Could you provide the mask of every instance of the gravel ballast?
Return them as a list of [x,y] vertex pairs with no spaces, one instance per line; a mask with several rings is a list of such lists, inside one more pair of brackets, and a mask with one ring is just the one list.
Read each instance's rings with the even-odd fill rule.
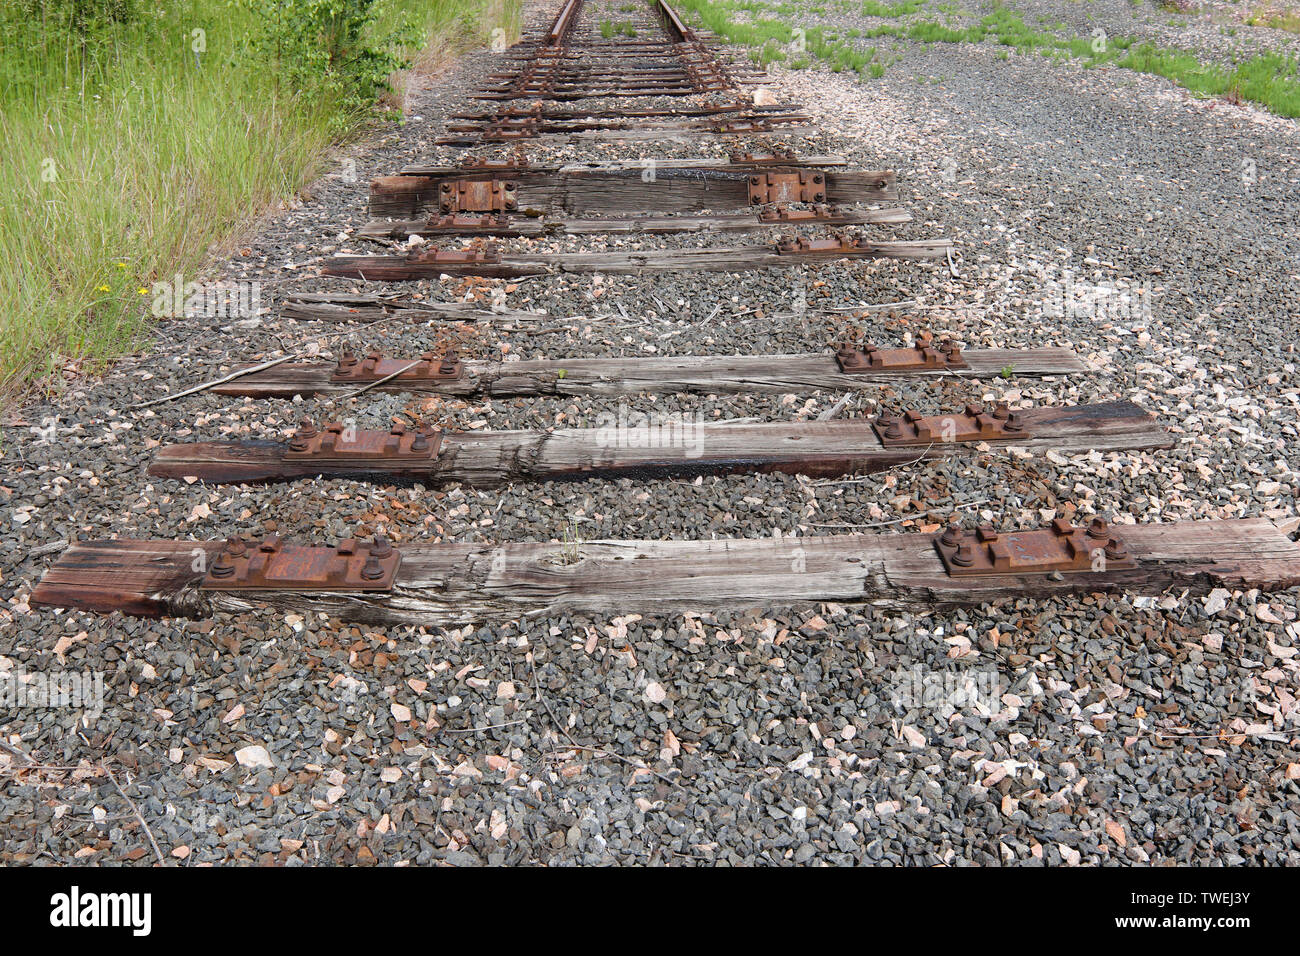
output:
[[[406,120],[346,149],[334,170],[255,228],[212,277],[260,281],[263,311],[257,317],[164,319],[150,354],[127,357],[97,381],[69,375],[58,394],[12,410],[0,518],[0,673],[102,672],[104,710],[0,709],[0,863],[154,863],[157,848],[168,863],[886,864],[1300,863],[1296,593],[1083,597],[914,614],[779,603],[742,613],[535,619],[455,630],[358,626],[280,611],[191,622],[29,609],[25,599],[66,540],[115,536],[207,539],[270,532],[313,542],[384,530],[397,542],[746,537],[874,530],[916,533],[955,512],[1032,525],[1052,515],[1114,514],[1120,523],[1260,515],[1296,529],[1296,315],[1300,308],[1300,142],[1296,122],[1222,101],[1197,99],[1162,78],[974,45],[901,43],[881,79],[773,67],[772,91],[808,109],[822,132],[789,144],[806,154],[843,154],[853,166],[896,169],[910,225],[866,229],[875,238],[953,238],[955,264],[878,261],[744,274],[557,277],[392,284],[401,291],[548,313],[533,323],[339,325],[281,318],[286,295],[367,288],[316,274],[328,256],[377,248],[359,240],[369,179],[411,163],[456,161],[465,151],[431,143],[495,61],[476,52],[410,95]],[[449,333],[476,359],[825,351],[847,324],[819,310],[892,304],[857,322],[882,346],[930,329],[974,347],[1070,346],[1099,370],[1067,379],[916,382],[856,394],[837,416],[867,414],[882,400],[936,410],[984,397],[1019,403],[1139,402],[1177,436],[1168,452],[1070,456],[990,452],[837,482],[768,474],[663,482],[591,481],[438,492],[336,481],[225,488],[148,478],[144,467],[160,442],[287,435],[301,417],[352,417],[365,428],[418,414],[461,429],[588,425],[622,410],[713,419],[808,420],[833,407],[839,393],[473,401],[371,393],[349,400],[242,400],[204,393],[147,408],[133,406],[289,351],[338,355],[348,345],[416,355]],[[658,143],[528,143],[532,163],[656,156],[720,156],[747,143],[722,139]],[[771,234],[505,239],[502,247],[553,251],[736,244],[776,239]],[[1137,35],[1152,10],[1098,0],[1109,32]],[[554,3],[528,5],[531,26],[550,20]],[[1022,3],[1026,19],[1074,4]],[[592,1],[584,22],[594,32],[607,5]]]

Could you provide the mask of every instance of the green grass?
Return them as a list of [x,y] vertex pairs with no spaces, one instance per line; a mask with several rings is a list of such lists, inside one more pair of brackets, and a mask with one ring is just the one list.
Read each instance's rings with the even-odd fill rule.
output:
[[[140,22],[105,30],[85,49],[70,36],[39,35],[10,8],[0,14],[0,28],[25,40],[0,47],[0,135],[5,145],[0,177],[0,399],[10,400],[32,385],[56,388],[66,367],[93,372],[114,358],[144,345],[151,318],[152,284],[180,273],[193,282],[211,254],[232,245],[242,225],[324,171],[323,150],[354,132],[363,121],[325,98],[306,99],[255,58],[246,39],[254,24],[248,13],[222,0],[175,0],[165,5],[146,4]],[[477,38],[487,34],[486,0],[386,0],[378,27],[385,31],[410,16],[425,36]],[[197,65],[191,46],[194,29],[203,29],[206,48]],[[507,10],[517,19],[517,0]]]
[[599,25],[599,30],[603,38],[610,39],[618,35],[629,37],[633,37],[637,36],[634,24],[628,21],[623,21],[616,24],[612,21],[607,19],[601,21]]
[[1247,24],[1254,26],[1264,26],[1300,34],[1300,11],[1264,10],[1247,19]]
[[[1137,46],[1126,37],[1065,37],[1029,26],[1020,14],[997,4],[992,13],[969,25],[947,24],[928,19],[885,24],[860,32],[863,37],[903,39],[921,43],[979,43],[989,40],[1022,53],[1036,52],[1055,61],[1068,57],[1082,60],[1086,67],[1112,65],[1131,70],[1160,75],[1196,93],[1252,102],[1283,117],[1300,117],[1300,62],[1280,55],[1258,55],[1229,66],[1202,63],[1191,53],[1144,44]],[[757,47],[754,59],[763,64],[784,59],[789,68],[803,69],[819,61],[838,71],[851,70],[877,79],[885,68],[877,59],[874,47],[868,55],[857,55],[850,45],[830,40],[816,27],[805,30],[805,49],[787,53],[795,32],[790,23],[764,17],[762,13],[782,9],[754,0],[682,0],[678,5],[694,13],[703,25],[729,42]],[[886,6],[877,0],[862,0],[862,14],[895,20],[924,10],[923,0],[903,0]],[[752,14],[751,23],[732,22],[728,13],[741,8]],[[1064,24],[1054,24],[1055,29],[1064,30]],[[1008,59],[1005,50],[998,59]]]
[[862,15],[883,18],[896,18],[913,14],[924,8],[924,0],[904,0],[891,4],[883,4],[874,0],[864,0],[859,11]]

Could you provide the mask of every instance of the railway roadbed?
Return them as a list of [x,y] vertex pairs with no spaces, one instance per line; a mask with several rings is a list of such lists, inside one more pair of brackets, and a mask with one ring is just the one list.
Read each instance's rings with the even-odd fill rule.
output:
[[[0,862],[154,863],[149,836],[103,768],[109,765],[170,863],[624,863],[1195,864],[1300,863],[1296,801],[1300,620],[1286,550],[1296,533],[1298,380],[1293,319],[1300,311],[1297,123],[1224,101],[1196,99],[1160,77],[1022,54],[995,44],[899,42],[882,77],[781,66],[760,77],[741,48],[713,45],[750,82],[718,94],[705,61],[641,81],[640,96],[545,100],[552,128],[506,141],[440,142],[463,117],[531,110],[533,101],[474,98],[517,66],[484,49],[416,85],[403,118],[333,156],[327,174],[263,222],[207,278],[253,296],[233,311],[209,300],[160,320],[153,348],[9,411],[0,496],[0,676],[101,675],[102,712],[18,706],[0,712]],[[962,410],[968,403],[1013,409],[1140,408],[1160,438],[1100,448],[971,439],[955,454],[890,453],[890,468],[814,474],[748,469],[515,481],[496,487],[308,475],[275,484],[217,484],[148,472],[168,445],[289,443],[303,420],[385,435],[423,421],[485,447],[503,435],[615,434],[836,433],[906,410]],[[892,171],[897,196],[851,202],[850,209],[907,213],[846,225],[773,223],[743,230],[420,234],[431,216],[529,216],[521,211],[372,210],[372,181],[477,161],[554,169],[658,160],[729,167],[739,152],[842,160],[822,170]],[[881,242],[951,243],[951,258],[829,258],[737,270],[419,276],[391,282],[325,274],[334,257],[498,248],[503,257],[642,257],[831,235]],[[343,598],[261,600],[202,590],[193,561],[215,559],[230,537],[324,546],[382,536],[410,560],[391,591],[359,590],[384,616],[343,613]],[[979,579],[985,601],[958,601],[934,541],[951,518],[1003,534],[1107,516],[1139,566],[1110,568],[1089,590],[1080,554],[1053,553],[1030,589]],[[35,590],[123,540],[166,552],[168,593],[148,593],[159,567],[135,563],[130,580],[95,579],[167,612],[156,618],[48,605]],[[470,382],[525,382],[507,389],[333,381],[344,356],[441,359],[454,350]],[[971,367],[852,377],[835,359],[846,341],[905,353],[932,339],[958,342]],[[624,12],[625,0],[586,0],[565,43],[664,42],[652,10]],[[633,114],[707,107],[762,88],[810,132],[705,130],[714,115]],[[737,568],[729,541],[762,571],[710,591],[690,567]],[[743,389],[727,362],[795,357]],[[662,139],[611,128],[613,116],[683,125]],[[560,2],[526,4],[530,37],[550,29]],[[626,605],[569,595],[592,580],[617,585]],[[629,215],[567,208],[561,198],[546,213],[553,222]],[[756,216],[755,207],[643,213],[661,216]],[[905,590],[865,552],[901,555]],[[260,365],[241,395],[237,382],[168,397]],[[490,185],[457,191],[466,206],[499,202]],[[1149,11],[1097,0],[1111,24]],[[660,572],[637,574],[615,561],[634,550]],[[864,35],[885,21],[844,13]],[[607,114],[579,130],[572,112]],[[1186,536],[1201,521],[1225,537]],[[1167,533],[1178,547],[1139,551]],[[720,387],[700,387],[701,361]]]

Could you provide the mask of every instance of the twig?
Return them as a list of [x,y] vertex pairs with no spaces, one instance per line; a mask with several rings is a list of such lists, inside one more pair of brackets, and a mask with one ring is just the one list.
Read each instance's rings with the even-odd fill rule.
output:
[[828,421],[835,417],[855,396],[855,392],[848,392],[843,396],[831,407],[820,413],[817,417],[817,421]]
[[663,775],[646,765],[643,761],[633,760],[619,753],[603,748],[592,747],[573,743],[569,748],[576,750],[590,753],[597,756],[611,757],[637,769],[642,770],[671,785],[676,785],[677,781]]
[[68,539],[61,539],[56,541],[47,543],[27,550],[27,557],[32,558],[39,557],[62,550],[68,547],[69,543]]
[[[671,785],[676,785],[676,781],[659,773],[640,761],[634,761],[616,752],[578,744],[558,720],[541,693],[534,661],[530,652],[527,658],[532,672],[534,690],[556,729],[568,740],[572,749],[612,757],[638,769],[646,771],[662,781]],[[553,744],[552,749],[552,756],[558,758]]]
[[297,357],[297,354],[289,354],[282,357],[257,365],[235,371],[221,378],[152,400],[129,406],[134,409],[145,408],[197,393],[244,376],[276,366]]
[[[891,526],[921,519],[921,515],[913,515],[891,520],[864,524],[850,523],[809,523],[808,526],[822,528],[874,528]],[[958,506],[955,510],[969,510],[989,504],[991,500],[982,500]]]
[[422,360],[415,360],[387,375],[382,378],[378,379],[342,396],[332,399],[330,403],[347,400],[361,394],[396,377],[420,364]]
[[121,795],[126,801],[143,828],[156,855],[160,866],[166,866],[166,862],[152,831],[142,814],[134,802],[118,782],[110,767],[106,763],[102,766],[110,780]]
[[444,729],[443,732],[448,734],[469,733],[481,732],[521,724],[527,723],[527,721],[520,719],[492,725],[466,728]]

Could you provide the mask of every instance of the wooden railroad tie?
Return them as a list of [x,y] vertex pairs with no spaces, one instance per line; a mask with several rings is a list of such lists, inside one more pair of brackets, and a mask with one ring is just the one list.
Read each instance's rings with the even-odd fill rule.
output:
[[[688,214],[719,210],[735,210],[754,205],[755,198],[772,203],[801,201],[804,194],[822,198],[805,200],[834,206],[861,203],[897,202],[899,195],[894,170],[845,170],[842,158],[830,156],[776,157],[740,153],[727,160],[693,159],[655,159],[534,167],[523,163],[406,167],[398,175],[378,177],[370,183],[370,213],[372,217],[411,220],[466,213],[504,213],[511,210],[519,215],[564,215],[574,217],[660,213]],[[792,179],[809,178],[808,189],[795,189]],[[823,182],[810,182],[819,175]]]
[[1011,369],[1016,376],[1072,375],[1089,372],[1089,366],[1073,352],[1063,348],[958,350],[960,364],[927,357],[928,346],[905,349],[846,349],[834,355],[825,353],[631,358],[569,358],[505,362],[457,360],[449,373],[431,374],[433,356],[391,358],[377,352],[340,358],[337,362],[289,362],[243,376],[211,389],[218,394],[258,397],[329,394],[338,396],[355,390],[354,382],[365,384],[355,373],[345,377],[339,373],[370,366],[374,372],[363,381],[374,381],[402,368],[410,370],[374,386],[374,390],[404,393],[430,393],[479,398],[570,395],[783,393],[822,389],[839,391],[895,383],[902,377],[938,378],[951,375],[991,379]]
[[693,216],[683,215],[578,218],[546,215],[528,216],[476,213],[443,214],[420,219],[398,220],[370,220],[356,234],[361,239],[385,239],[450,235],[504,237],[535,237],[548,235],[623,234],[648,235],[699,232],[728,232],[751,231],[785,225],[805,225],[810,226],[895,225],[910,222],[913,218],[902,208],[847,209],[822,205],[809,209],[792,209],[784,205],[756,212]]
[[1102,530],[1062,526],[1006,532],[985,528],[964,557],[982,564],[974,574],[951,573],[946,563],[954,552],[940,534],[898,533],[695,541],[614,541],[490,544],[477,543],[401,544],[347,541],[335,547],[304,548],[275,541],[228,542],[112,540],[74,543],[50,568],[27,600],[30,605],[150,616],[208,617],[215,612],[243,612],[266,606],[284,610],[325,612],[335,619],[376,624],[455,625],[533,616],[671,613],[728,608],[760,608],[806,602],[831,602],[911,611],[1092,592],[1159,593],[1172,588],[1199,595],[1213,588],[1276,590],[1300,585],[1300,547],[1267,519],[1249,518],[1126,525]]
[[[196,478],[215,483],[275,482],[318,477],[439,485],[459,482],[481,489],[515,482],[627,477],[656,478],[771,472],[824,477],[866,473],[915,461],[970,455],[976,443],[1069,454],[1170,448],[1171,436],[1137,405],[1121,401],[1096,405],[1039,407],[1012,411],[995,407],[972,415],[972,409],[924,418],[926,441],[892,441],[882,424],[863,420],[728,425],[668,416],[656,422],[637,412],[612,414],[596,428],[543,431],[440,432],[421,443],[418,455],[408,453],[409,436],[422,428],[397,425],[391,431],[361,429],[336,423],[304,423],[289,441],[198,442],[163,446],[148,470],[153,477]],[[331,436],[321,445],[320,434]]]
[[404,256],[341,255],[329,259],[322,268],[325,275],[372,280],[417,280],[449,275],[504,277],[574,273],[647,274],[676,271],[737,271],[788,267],[809,263],[878,258],[927,259],[943,257],[952,247],[951,240],[874,241],[837,238],[833,239],[796,239],[775,244],[689,249],[542,254],[502,253],[493,248],[448,251],[427,247]]

